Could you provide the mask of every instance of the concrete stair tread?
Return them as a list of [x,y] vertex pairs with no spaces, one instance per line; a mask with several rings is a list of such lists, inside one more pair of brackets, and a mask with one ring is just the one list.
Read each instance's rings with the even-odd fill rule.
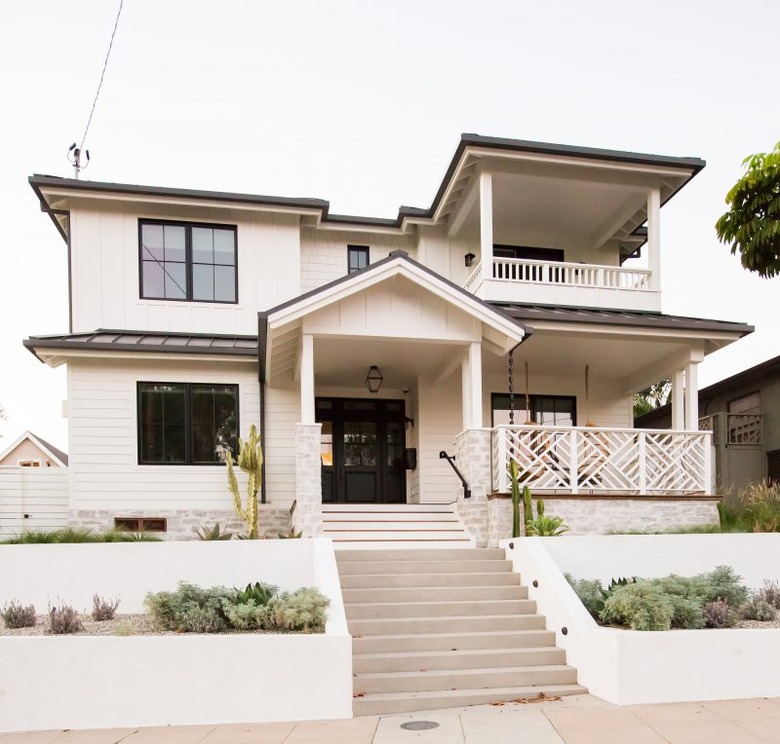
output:
[[446,618],[454,616],[516,615],[528,615],[536,613],[536,601],[528,599],[499,599],[487,601],[478,599],[476,600],[440,601],[381,603],[349,603],[345,605],[347,619],[382,619],[411,618]]
[[399,602],[408,603],[424,601],[440,602],[445,601],[491,601],[495,599],[514,600],[527,599],[528,590],[517,583],[501,586],[488,586],[422,587],[342,588],[342,593],[345,604],[382,604],[391,605]]
[[515,630],[473,631],[432,633],[428,634],[423,633],[405,634],[390,634],[371,636],[371,641],[400,641],[412,639],[424,639],[436,640],[444,638],[458,639],[462,639],[490,637],[504,637],[508,635],[515,636],[520,638],[527,637],[543,632],[548,633],[554,638],[554,631],[550,631],[546,629],[531,629],[529,630]]
[[[416,573],[424,571],[428,573],[442,573],[447,574],[458,573],[459,567],[468,568],[473,572],[475,568],[480,569],[482,573],[488,573],[511,572],[511,563],[503,560],[465,561],[455,560],[425,561],[423,566],[418,562],[406,560],[394,561],[389,557],[384,560],[350,562],[342,559],[338,561],[339,573],[344,576],[370,574],[374,575],[379,574],[384,575],[396,573]],[[341,555],[349,555],[348,551]]]
[[[553,664],[549,665],[533,665],[517,667],[503,667],[498,670],[494,667],[464,669],[455,671],[457,675],[477,676],[494,674],[498,671],[503,674],[508,673],[538,673],[564,671],[572,673],[576,672],[575,668],[565,664]],[[417,677],[422,675],[430,677],[442,677],[453,676],[453,669],[422,671],[374,672],[353,675],[361,680],[382,679],[405,679]]]
[[[411,549],[402,554],[393,556],[393,561],[419,561],[432,560],[438,562],[453,559],[480,561],[485,560],[497,560],[506,561],[504,549],[478,548],[462,548],[452,550],[445,553],[440,551],[422,550]],[[357,562],[361,561],[372,562],[382,562],[382,559],[377,557],[376,551],[367,550],[360,552],[355,552],[348,554],[337,555],[337,561]]]
[[418,659],[432,657],[451,657],[455,655],[472,656],[483,656],[487,653],[495,654],[498,653],[509,653],[513,654],[529,652],[538,652],[541,650],[560,650],[552,644],[548,646],[541,647],[501,648],[481,649],[458,649],[423,651],[362,653],[354,655],[362,659],[403,658]]
[[357,695],[353,700],[353,708],[356,715],[368,715],[442,709],[496,702],[507,702],[515,700],[537,700],[541,694],[547,697],[554,697],[587,693],[587,689],[577,684],[556,684],[552,685],[465,689],[437,691],[370,693]]
[[494,573],[469,572],[458,574],[427,573],[379,574],[340,574],[342,589],[374,589],[380,591],[386,589],[443,588],[451,589],[458,588],[471,588],[483,586],[513,586],[518,587],[522,585],[519,575],[510,572]]

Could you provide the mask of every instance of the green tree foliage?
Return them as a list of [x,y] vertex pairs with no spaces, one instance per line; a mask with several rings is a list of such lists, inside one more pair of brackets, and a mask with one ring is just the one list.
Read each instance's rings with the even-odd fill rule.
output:
[[719,240],[730,247],[732,255],[739,251],[743,268],[765,278],[771,278],[780,273],[780,141],[771,152],[752,155],[742,161],[747,170],[725,197],[729,210],[719,218],[715,227]]
[[648,388],[634,395],[633,404],[633,415],[636,418],[667,403],[672,389],[672,383],[669,377],[652,385]]

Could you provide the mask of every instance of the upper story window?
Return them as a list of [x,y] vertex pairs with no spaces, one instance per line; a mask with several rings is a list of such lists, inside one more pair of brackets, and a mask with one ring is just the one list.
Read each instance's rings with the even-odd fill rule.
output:
[[348,245],[348,274],[350,274],[360,270],[368,266],[369,262],[369,247],[367,246]]
[[138,440],[140,464],[219,464],[225,462],[225,453],[228,449],[235,455],[237,451],[238,419],[238,385],[153,382],[138,382]]
[[140,294],[141,298],[204,302],[237,303],[237,251],[236,228],[232,226],[199,224],[195,223],[140,220],[139,225]]
[[560,249],[545,248],[526,246],[517,246],[494,244],[493,249],[493,255],[497,258],[523,259],[526,260],[539,261],[564,262],[564,251]]

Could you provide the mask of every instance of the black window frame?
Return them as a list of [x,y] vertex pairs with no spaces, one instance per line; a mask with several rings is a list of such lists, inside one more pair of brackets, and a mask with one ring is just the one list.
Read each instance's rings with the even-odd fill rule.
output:
[[[239,303],[238,286],[238,230],[236,225],[206,222],[200,222],[138,218],[138,246],[139,298],[143,300],[150,300],[170,302],[191,302],[211,304],[234,305]],[[144,265],[143,247],[143,225],[176,226],[185,228],[185,281],[186,285],[184,298],[153,296],[146,296],[144,289],[143,269]],[[234,300],[199,299],[193,298],[193,269],[194,263],[192,249],[192,228],[219,229],[233,232]],[[214,266],[221,264],[210,264]]]
[[[529,394],[530,415],[534,418],[538,412],[537,405],[540,401],[547,399],[552,399],[566,401],[571,404],[572,427],[577,427],[577,396],[570,395]],[[508,410],[508,408],[496,407],[496,401],[499,399],[509,399],[509,393],[495,392],[491,394],[491,427],[496,426],[494,419],[494,414],[495,410]],[[525,411],[525,393],[514,393],[515,411]],[[514,425],[524,425],[525,422],[516,420]]]
[[[137,381],[136,386],[137,458],[138,465],[147,466],[224,467],[224,461],[202,462],[193,460],[193,436],[192,393],[193,389],[218,387],[233,389],[235,402],[235,436],[233,440],[232,454],[236,459],[240,426],[240,408],[239,385],[232,383],[192,383],[161,381]],[[167,386],[184,388],[184,424],[185,446],[184,461],[146,460],[144,456],[143,424],[142,415],[142,386]]]
[[[348,275],[354,273],[363,269],[370,265],[370,247],[363,245],[355,245],[349,244],[347,247],[347,271]],[[366,264],[352,268],[352,256],[363,256]]]
[[565,253],[563,249],[531,246],[512,245],[503,244],[493,244],[493,256],[499,258],[507,258],[521,260],[556,262],[564,262],[565,258]]

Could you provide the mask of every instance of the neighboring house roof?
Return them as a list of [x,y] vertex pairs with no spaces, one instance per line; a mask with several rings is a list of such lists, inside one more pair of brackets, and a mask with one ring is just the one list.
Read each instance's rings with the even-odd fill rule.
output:
[[15,449],[26,440],[29,440],[46,455],[57,462],[61,467],[68,467],[68,454],[29,431],[25,431],[8,447],[4,451],[0,452],[0,463]]
[[400,228],[405,220],[429,220],[434,217],[458,176],[465,159],[471,152],[537,155],[570,160],[597,161],[680,171],[681,181],[673,185],[668,184],[661,201],[667,201],[706,165],[702,159],[690,157],[673,157],[598,148],[564,145],[508,138],[490,137],[469,133],[461,134],[460,141],[430,207],[424,208],[401,206],[395,218],[378,218],[348,215],[331,214],[329,201],[316,198],[292,198],[251,194],[90,181],[37,174],[30,177],[29,182],[39,199],[43,210],[48,212],[63,237],[67,239],[62,212],[51,206],[42,191],[56,189],[87,193],[108,193],[165,198],[185,198],[189,200],[248,204],[318,214],[321,222],[354,226]]
[[658,312],[605,309],[594,309],[540,305],[503,303],[495,302],[494,305],[500,308],[509,316],[533,326],[534,322],[554,322],[611,325],[687,331],[723,332],[743,336],[753,332],[755,327],[745,323],[669,315]]
[[127,330],[112,330],[100,329],[89,333],[66,334],[31,337],[23,341],[24,346],[41,361],[47,362],[42,356],[42,352],[63,351],[125,351],[155,353],[227,355],[232,356],[257,357],[257,336],[161,333]]

